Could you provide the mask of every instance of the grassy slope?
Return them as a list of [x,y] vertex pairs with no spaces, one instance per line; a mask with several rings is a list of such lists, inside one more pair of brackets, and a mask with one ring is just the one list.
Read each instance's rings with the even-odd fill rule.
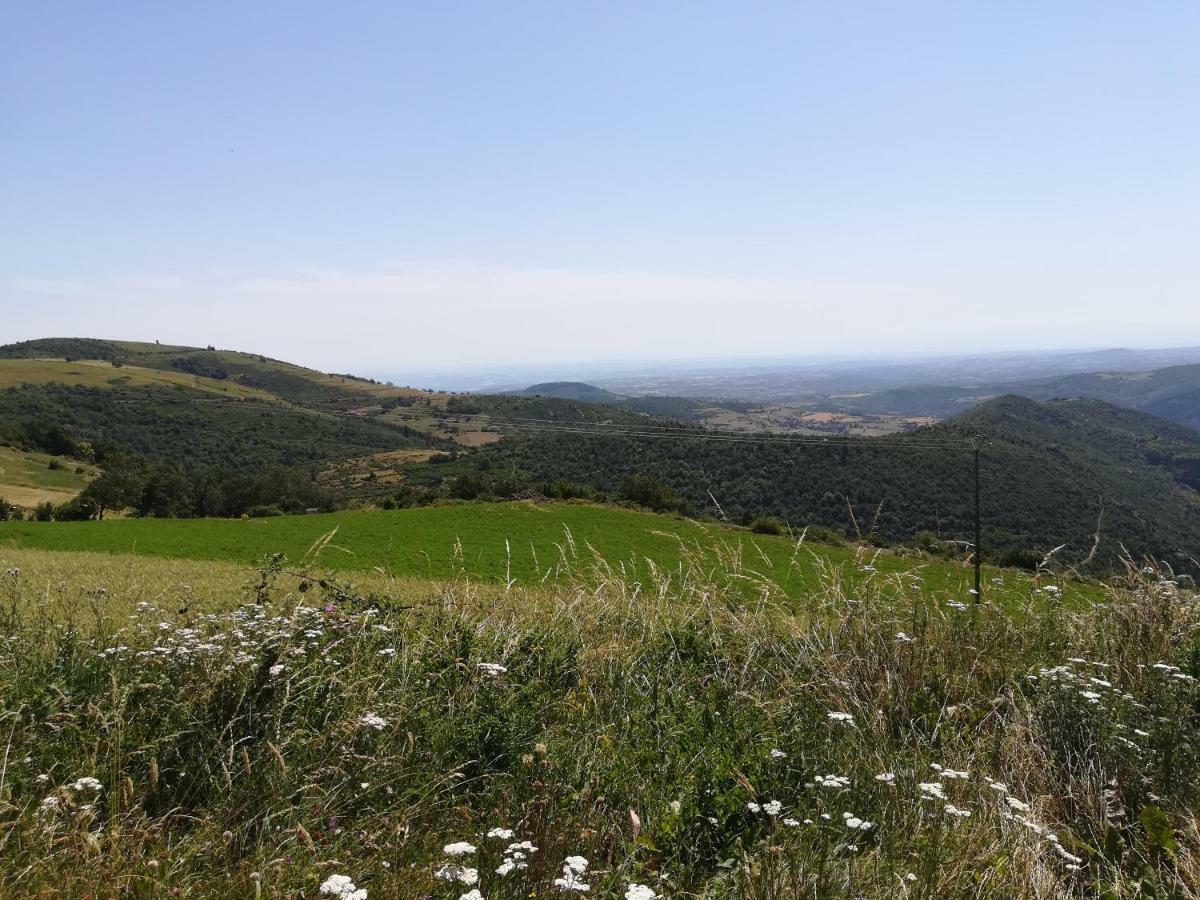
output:
[[52,383],[93,388],[148,387],[188,388],[225,397],[264,400],[274,400],[272,395],[264,391],[235,382],[212,379],[183,372],[154,369],[131,365],[113,366],[110,362],[99,360],[79,360],[73,361],[38,359],[0,359],[0,388],[32,384]]
[[869,577],[853,562],[873,562],[882,575],[922,569],[931,588],[964,594],[969,576],[966,567],[940,561],[920,561],[881,554],[873,561],[866,558],[871,551],[812,545],[797,552],[791,539],[757,535],[624,509],[578,504],[542,504],[509,503],[460,505],[406,510],[358,512],[251,520],[169,520],[139,519],[74,523],[0,523],[0,546],[57,550],[79,550],[253,563],[276,551],[297,562],[321,536],[337,527],[337,535],[320,557],[320,565],[345,570],[369,570],[380,567],[397,576],[444,578],[463,573],[488,580],[533,583],[558,575],[563,558],[591,562],[591,546],[611,565],[645,575],[647,558],[670,571],[678,568],[682,556],[693,555],[709,566],[736,559],[747,576],[759,572],[794,592],[811,583],[819,567],[844,565],[852,581]]
[[[83,465],[74,460],[57,460],[61,466],[52,470],[49,464],[57,458],[45,454],[22,451],[9,447],[0,446],[0,499],[28,509],[46,500],[57,503],[63,502],[78,493],[98,471],[94,466]],[[77,473],[75,468],[82,468],[83,472]]]

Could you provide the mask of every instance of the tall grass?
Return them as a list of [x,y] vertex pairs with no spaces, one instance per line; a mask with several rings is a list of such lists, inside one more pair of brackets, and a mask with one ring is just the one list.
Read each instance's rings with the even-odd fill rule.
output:
[[821,567],[818,584],[797,604],[734,552],[637,579],[569,547],[575,576],[550,588],[480,587],[463,580],[432,588],[371,578],[357,586],[275,562],[242,575],[224,608],[202,588],[146,590],[137,576],[100,585],[95,572],[60,585],[26,571],[0,572],[0,751],[0,894],[81,897],[350,897],[349,881],[372,897],[519,898],[569,895],[698,897],[1197,896],[1200,634],[1195,595],[1158,571],[1134,572],[1083,606],[1065,606],[1051,578],[996,584],[983,605],[947,603],[911,573],[859,578],[868,559]]

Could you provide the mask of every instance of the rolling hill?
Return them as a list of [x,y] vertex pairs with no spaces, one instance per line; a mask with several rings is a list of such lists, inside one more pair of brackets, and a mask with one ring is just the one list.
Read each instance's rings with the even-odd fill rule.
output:
[[[991,400],[959,418],[898,437],[845,442],[713,441],[698,433],[680,433],[667,440],[625,435],[550,434],[518,435],[459,462],[461,472],[523,474],[534,484],[577,483],[603,495],[619,497],[631,475],[651,479],[677,498],[678,509],[744,522],[761,515],[775,515],[797,526],[818,524],[881,541],[919,541],[931,547],[971,539],[973,485],[967,439],[984,438],[982,473],[985,552],[993,558],[1026,563],[1063,544],[1062,558],[1111,565],[1124,554],[1165,558],[1174,566],[1195,571],[1200,538],[1200,496],[1195,489],[1200,468],[1200,433],[1142,414],[1095,401],[1036,402],[1016,396]],[[454,473],[443,468],[436,477]]]
[[[67,454],[80,439],[100,448],[124,448],[156,461],[140,473],[140,510],[158,515],[204,515],[279,502],[286,508],[328,507],[351,498],[406,506],[453,498],[548,496],[630,501],[743,523],[773,515],[796,526],[821,525],[873,542],[915,541],[936,552],[961,555],[972,533],[972,481],[967,439],[983,438],[984,553],[991,559],[1028,565],[1060,544],[1062,559],[1111,567],[1123,556],[1161,558],[1185,570],[1200,568],[1200,432],[1094,399],[1040,402],[1016,396],[995,397],[941,424],[888,438],[797,442],[777,438],[730,441],[695,426],[687,415],[696,401],[620,397],[578,382],[535,385],[521,395],[446,395],[317,371],[252,353],[86,339],[50,339],[0,347],[0,436],[25,450]],[[1146,377],[1071,376],[1041,387],[1051,394],[1069,384],[1096,383],[1126,401],[1169,411],[1183,405],[1194,367],[1174,367]],[[238,503],[207,496],[235,476],[249,478],[271,465],[297,468],[312,490],[299,486],[294,474],[273,479],[274,491],[240,488]]]
[[838,408],[863,412],[883,412],[911,415],[952,416],[994,396],[1015,394],[1036,400],[1069,399],[1085,399],[1098,400],[1147,413],[1192,428],[1200,428],[1200,364],[1175,366],[1151,371],[1137,372],[1114,371],[1070,374],[1033,380],[962,385],[920,385],[890,389],[860,397],[839,399]]

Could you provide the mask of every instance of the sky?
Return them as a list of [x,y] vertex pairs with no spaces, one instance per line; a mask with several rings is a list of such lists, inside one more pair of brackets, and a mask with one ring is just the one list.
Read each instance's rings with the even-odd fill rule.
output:
[[164,3],[9,3],[0,32],[0,342],[46,336],[94,336],[240,348],[331,370],[386,375],[570,362],[844,354],[969,353],[1013,349],[1200,344],[1200,4],[1193,2],[669,2],[244,2]]

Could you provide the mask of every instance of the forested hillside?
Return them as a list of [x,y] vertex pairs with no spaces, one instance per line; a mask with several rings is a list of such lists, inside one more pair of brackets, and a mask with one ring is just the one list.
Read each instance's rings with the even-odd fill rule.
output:
[[[966,441],[981,435],[984,542],[988,556],[1020,562],[1065,543],[1064,557],[1112,563],[1125,549],[1135,557],[1152,555],[1168,559],[1172,565],[1194,568],[1200,540],[1200,497],[1193,488],[1200,459],[1200,434],[1136,413],[1095,402],[1040,403],[1007,396],[984,404],[961,418],[905,436],[847,443],[721,442],[695,434],[668,439],[555,432],[513,436],[461,463],[462,477],[501,477],[511,484],[517,475],[547,486],[572,482],[615,497],[629,494],[629,479],[651,480],[664,488],[659,504],[741,521],[774,514],[798,527],[811,523],[836,527],[847,534],[893,541],[920,539],[927,543],[970,539],[973,509],[972,457]],[[1092,550],[1098,526],[1100,538],[1094,556]],[[961,449],[941,445],[958,441]]]

